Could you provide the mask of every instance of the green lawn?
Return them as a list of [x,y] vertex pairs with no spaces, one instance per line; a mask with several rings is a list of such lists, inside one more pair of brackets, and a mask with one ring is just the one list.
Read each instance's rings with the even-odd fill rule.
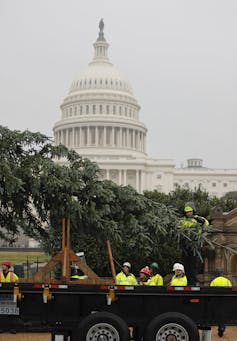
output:
[[31,263],[37,262],[37,258],[38,258],[38,262],[47,262],[49,261],[51,257],[45,253],[43,252],[18,252],[4,251],[0,251],[0,262],[4,260],[10,260],[13,264],[26,263],[28,258],[28,262]]

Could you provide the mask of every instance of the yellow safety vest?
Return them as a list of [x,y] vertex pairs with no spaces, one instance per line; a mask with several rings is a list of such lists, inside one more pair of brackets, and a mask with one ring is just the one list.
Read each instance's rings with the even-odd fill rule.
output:
[[174,275],[171,280],[171,284],[169,285],[174,286],[187,286],[187,277],[185,275],[181,277],[176,277],[176,275]]
[[121,285],[137,285],[137,281],[134,275],[130,273],[131,274],[127,275],[127,277],[125,273],[121,271],[121,272],[117,274],[116,279],[116,284]]
[[71,280],[84,280],[88,278],[86,275],[80,275],[82,276],[77,275],[73,275],[72,277],[71,275]]
[[208,220],[203,217],[200,217],[204,219],[205,219],[205,223],[203,225],[197,222],[198,221],[194,218],[199,216],[196,215],[192,217],[185,217],[181,218],[177,227],[180,228],[197,228],[197,232],[200,233],[202,232],[202,228],[204,227],[208,227],[209,225],[209,224]]
[[220,277],[216,277],[210,284],[210,286],[219,286],[228,287],[232,287],[232,284],[230,280],[222,276],[218,276]]
[[161,275],[157,274],[152,276],[151,276],[149,280],[148,278],[147,285],[152,286],[163,286],[163,277]]
[[5,282],[16,282],[18,280],[18,276],[14,273],[11,271],[10,270],[7,274],[6,278],[2,272],[0,274],[0,282],[4,283]]

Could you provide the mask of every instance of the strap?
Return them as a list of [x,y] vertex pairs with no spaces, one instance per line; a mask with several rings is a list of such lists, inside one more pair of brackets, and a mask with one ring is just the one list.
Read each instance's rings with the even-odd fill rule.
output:
[[10,282],[14,282],[14,273],[12,272],[10,272]]

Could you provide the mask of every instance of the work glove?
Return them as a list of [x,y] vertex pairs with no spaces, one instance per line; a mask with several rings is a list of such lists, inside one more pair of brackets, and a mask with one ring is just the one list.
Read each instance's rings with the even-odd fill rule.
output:
[[204,225],[205,223],[205,218],[197,216],[197,217],[194,218],[199,224]]

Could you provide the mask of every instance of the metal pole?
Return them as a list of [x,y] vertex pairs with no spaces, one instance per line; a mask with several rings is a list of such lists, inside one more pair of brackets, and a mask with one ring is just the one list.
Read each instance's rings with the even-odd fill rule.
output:
[[112,252],[111,247],[110,241],[108,239],[107,241],[107,245],[109,257],[111,269],[114,282],[116,283],[116,273],[114,264]]
[[211,328],[208,330],[202,330],[202,341],[211,341]]
[[27,278],[29,278],[29,266],[28,255],[27,258]]

